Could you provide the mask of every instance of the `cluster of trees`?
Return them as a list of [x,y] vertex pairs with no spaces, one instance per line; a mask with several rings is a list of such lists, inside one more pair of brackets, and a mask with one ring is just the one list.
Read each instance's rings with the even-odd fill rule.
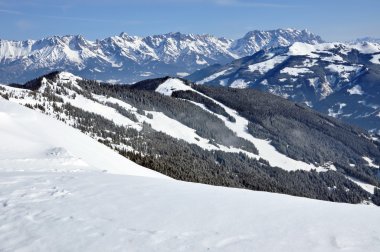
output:
[[373,185],[380,186],[380,179],[376,169],[369,167],[363,157],[365,156],[374,158],[376,163],[380,163],[380,147],[378,142],[371,141],[368,133],[356,127],[341,123],[333,118],[325,116],[308,108],[273,95],[260,92],[252,89],[243,90],[219,87],[221,88],[202,86],[199,85],[194,87],[199,91],[209,96],[238,111],[239,113],[250,121],[248,131],[257,138],[270,139],[272,144],[278,151],[297,160],[301,160],[305,162],[316,163],[321,165],[332,160],[339,171]]
[[117,145],[125,145],[130,146],[136,151],[128,151],[123,148],[116,148],[120,153],[139,164],[179,180],[248,189],[281,193],[317,199],[341,202],[358,203],[369,198],[369,194],[337,172],[324,173],[300,171],[288,172],[278,168],[269,166],[266,161],[251,159],[241,153],[227,153],[220,151],[206,151],[199,147],[171,137],[163,133],[154,131],[148,124],[144,124],[141,132],[119,126],[101,116],[81,110],[66,103],[62,108],[66,114],[75,119],[75,126],[85,133],[99,138],[101,142],[113,148]]
[[172,97],[164,96],[158,93],[123,85],[113,85],[83,80],[78,82],[82,88],[82,93],[85,91],[89,93],[113,97],[130,104],[140,110],[153,111],[158,111],[175,120],[176,120],[189,127],[195,129],[197,134],[202,137],[208,139],[217,144],[239,148],[254,153],[258,153],[256,147],[250,142],[244,139],[238,137],[228,128],[227,128],[222,120],[216,116],[209,113],[203,109],[197,106],[192,103],[182,99],[173,99]]
[[234,122],[236,121],[234,117],[233,117],[225,111],[225,109],[213,101],[199,94],[189,90],[185,91],[177,91],[173,92],[172,97],[184,99],[192,101],[203,104],[207,109],[217,114],[219,114],[227,118],[229,121]]

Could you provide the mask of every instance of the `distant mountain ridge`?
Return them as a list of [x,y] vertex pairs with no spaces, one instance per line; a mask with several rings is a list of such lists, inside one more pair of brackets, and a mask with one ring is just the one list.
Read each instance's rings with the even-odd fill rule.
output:
[[16,41],[6,40],[0,40],[0,82],[4,83],[17,82],[21,83],[39,76],[51,71],[60,70],[69,71],[87,78],[120,83],[132,83],[143,79],[171,75],[184,76],[204,67],[215,64],[225,64],[235,59],[250,55],[262,49],[266,50],[273,47],[286,46],[298,41],[313,44],[324,42],[320,37],[306,30],[282,29],[264,31],[249,31],[244,37],[235,40],[215,37],[211,35],[183,34],[178,32],[144,37],[132,36],[125,33],[99,40],[91,41],[80,35],[71,36],[53,36],[37,40]]
[[353,44],[337,43],[323,43],[314,45],[297,42],[290,46],[273,48],[266,51],[260,51],[250,56],[235,60],[228,64],[210,66],[195,72],[185,78],[200,84],[218,86],[226,86],[234,88],[251,88],[275,94],[297,102],[304,103],[323,113],[375,132],[380,133],[380,44],[365,42]]

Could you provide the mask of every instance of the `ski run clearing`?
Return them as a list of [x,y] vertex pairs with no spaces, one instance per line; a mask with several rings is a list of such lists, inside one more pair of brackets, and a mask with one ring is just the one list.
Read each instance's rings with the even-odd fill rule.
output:
[[0,98],[0,136],[2,143],[0,150],[0,251],[190,251],[377,251],[380,246],[380,212],[376,206],[340,204],[270,193],[219,187],[176,181],[142,167],[122,157],[96,141],[65,124],[40,113]]
[[[271,166],[276,166],[288,171],[301,170],[309,171],[313,169],[320,171],[327,171],[327,167],[318,167],[314,165],[292,159],[279,152],[271,145],[269,141],[253,137],[252,135],[247,132],[248,120],[238,115],[236,111],[213,99],[193,89],[189,86],[185,84],[179,79],[175,79],[171,78],[159,86],[155,91],[162,94],[171,96],[174,91],[185,90],[183,91],[189,90],[205,97],[211,100],[222,107],[230,115],[235,118],[236,122],[232,122],[222,115],[216,114],[210,111],[202,104],[192,103],[196,104],[210,113],[214,114],[222,120],[223,120],[226,126],[233,131],[236,135],[253,143],[259,152],[259,156],[249,155],[251,157],[262,158],[268,161]],[[329,169],[336,169],[332,166],[328,166]]]

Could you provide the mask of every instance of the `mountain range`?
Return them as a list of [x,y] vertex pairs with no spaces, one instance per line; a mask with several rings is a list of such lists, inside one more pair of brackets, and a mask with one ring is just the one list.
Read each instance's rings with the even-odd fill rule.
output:
[[218,86],[226,86],[234,88],[252,88],[278,95],[297,102],[305,104],[323,113],[356,125],[376,133],[380,133],[380,44],[366,42],[349,44],[339,43],[324,43],[312,45],[307,43],[297,42],[289,46],[272,48],[266,51],[262,50],[250,56],[244,57],[223,65],[213,65],[197,71],[186,78],[199,84]]
[[65,70],[89,79],[95,79],[115,83],[132,83],[140,80],[168,75],[175,76],[184,76],[204,67],[215,64],[224,64],[236,59],[250,55],[260,50],[281,46],[286,46],[298,41],[313,44],[323,42],[320,37],[306,30],[283,29],[266,31],[250,31],[243,37],[235,40],[217,37],[210,35],[183,34],[178,32],[144,37],[133,36],[123,33],[119,35],[93,41],[85,39],[82,35],[53,36],[37,40],[16,41],[6,40],[0,40],[0,83],[8,83],[15,82],[22,83],[52,71]]
[[0,96],[4,99],[17,103],[46,114],[82,131],[83,133],[142,166],[178,180],[263,191],[274,192],[323,200],[352,203],[379,203],[380,194],[375,187],[379,187],[380,142],[365,131],[314,111],[307,107],[275,95],[252,89],[233,89],[225,87],[213,87],[195,84],[183,79],[169,77],[145,80],[132,85],[115,85],[84,79],[67,72],[53,72],[22,84],[0,85]]

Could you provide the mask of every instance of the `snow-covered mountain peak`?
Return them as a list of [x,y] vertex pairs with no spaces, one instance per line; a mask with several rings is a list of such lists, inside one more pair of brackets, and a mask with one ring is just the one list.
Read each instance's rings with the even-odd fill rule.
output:
[[292,29],[281,29],[269,31],[253,31],[246,34],[243,38],[235,40],[217,37],[207,34],[187,34],[176,32],[143,37],[127,35],[124,31],[118,35],[99,40],[91,41],[80,35],[52,36],[40,40],[20,41],[14,41],[0,40],[0,82],[24,82],[55,70],[66,70],[90,79],[95,79],[114,82],[132,83],[142,79],[168,75],[176,76],[188,74],[206,66],[217,64],[224,64],[238,58],[250,55],[260,50],[272,47],[288,45],[296,41],[306,42],[312,44],[321,41],[314,34]]
[[[337,42],[316,44],[301,42],[294,42],[291,46],[271,48],[222,66],[209,67],[196,72],[186,78],[199,84],[228,86],[236,88],[253,88],[279,95],[297,102],[302,102],[322,112],[358,125],[374,132],[379,132],[379,95],[378,87],[380,60],[380,44],[366,42],[347,44]],[[360,90],[354,92],[349,90]]]
[[236,54],[241,55],[250,55],[262,49],[267,50],[267,49],[282,46],[288,46],[296,42],[303,42],[311,44],[316,44],[324,42],[320,37],[306,30],[298,30],[287,28],[289,29],[281,29],[265,31],[256,30],[248,32],[243,38],[237,40],[232,44],[231,48]]
[[164,95],[171,96],[173,92],[178,91],[184,91],[193,90],[189,85],[185,84],[183,80],[176,78],[170,78],[164,82],[157,87],[155,91]]
[[73,74],[72,73],[63,71],[64,72],[59,72],[57,75],[58,79],[63,82],[76,82],[78,80],[82,80],[82,78]]

